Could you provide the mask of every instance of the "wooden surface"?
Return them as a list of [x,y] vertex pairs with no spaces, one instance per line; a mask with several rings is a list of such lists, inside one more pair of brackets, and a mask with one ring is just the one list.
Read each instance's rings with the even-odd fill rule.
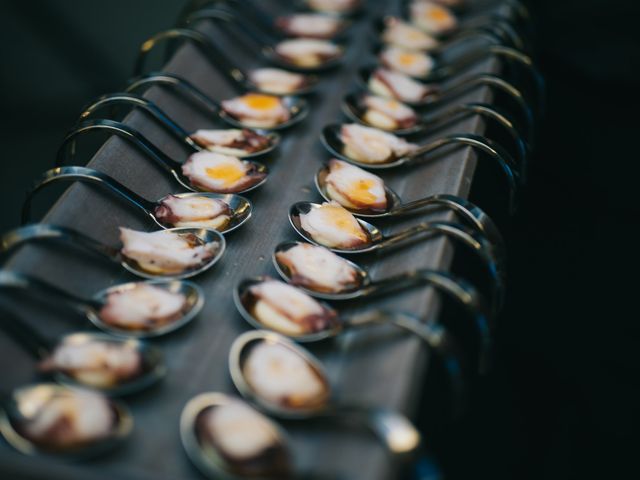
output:
[[[0,442],[0,465],[12,478],[117,479],[128,478],[158,480],[201,478],[184,454],[178,435],[178,420],[183,406],[192,396],[209,391],[235,392],[227,371],[227,356],[232,341],[248,328],[234,308],[230,291],[244,277],[266,274],[276,276],[270,257],[278,242],[297,238],[286,217],[289,206],[299,200],[321,200],[313,185],[313,176],[323,161],[330,159],[318,140],[323,125],[342,119],[339,103],[341,97],[355,86],[355,68],[373,59],[366,53],[372,39],[371,16],[363,16],[353,25],[350,51],[343,68],[323,75],[320,93],[311,98],[312,113],[303,123],[285,132],[281,147],[265,162],[272,171],[266,186],[248,195],[254,205],[254,216],[243,228],[227,237],[228,247],[224,257],[213,269],[195,279],[207,294],[203,313],[188,328],[153,342],[163,347],[170,372],[164,382],[153,389],[126,399],[136,419],[132,439],[110,455],[84,463],[65,465],[54,459],[26,459]],[[391,407],[413,416],[429,364],[429,352],[415,339],[383,328],[354,332],[310,348],[325,364],[338,400]],[[379,445],[368,433],[332,425],[310,426],[304,423],[284,423],[294,441],[294,457],[301,468],[343,478],[372,480],[393,478],[395,469]],[[22,248],[5,267],[27,272],[87,296],[110,285],[132,280],[130,275],[83,252],[51,246],[35,245]],[[118,226],[152,230],[153,225],[125,204],[90,186],[75,183],[48,212],[46,221],[79,229],[110,244],[118,245]],[[437,193],[468,194],[476,161],[472,151],[464,148],[440,160],[419,167],[382,174],[383,178],[406,201]],[[90,166],[102,170],[151,200],[180,190],[170,178],[124,141],[112,136],[90,162]],[[367,267],[375,279],[420,266],[447,269],[452,252],[444,240],[421,243],[387,254],[353,258]],[[2,294],[2,299],[50,336],[87,326],[76,313],[22,296]],[[216,99],[232,96],[234,91],[192,46],[184,45],[165,68],[187,78]],[[376,301],[340,304],[341,311],[380,307],[401,309],[429,318],[437,313],[437,299],[426,290],[416,290]],[[34,362],[4,335],[0,335],[0,361],[11,368],[2,368],[0,382],[6,389],[34,380]],[[156,87],[146,94],[187,129],[214,125],[211,119],[169,92]],[[187,152],[142,113],[134,112],[126,120],[176,159],[184,160]],[[481,121],[472,118],[458,124],[449,131],[482,133]],[[388,233],[420,221],[414,218],[400,221],[376,222]],[[250,66],[255,59],[237,45],[228,46],[234,57]],[[488,101],[490,92],[480,89],[459,101]],[[493,67],[487,63],[478,69],[485,71]],[[77,158],[77,164],[85,164],[88,158]],[[214,27],[202,25],[202,29],[210,33]]]

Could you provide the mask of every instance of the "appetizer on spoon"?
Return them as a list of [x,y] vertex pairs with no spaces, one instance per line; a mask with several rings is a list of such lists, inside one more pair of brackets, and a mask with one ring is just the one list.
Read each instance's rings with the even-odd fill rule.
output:
[[95,184],[123,199],[151,218],[157,225],[164,229],[180,227],[205,228],[215,229],[221,233],[228,233],[240,227],[251,217],[252,205],[248,199],[234,194],[194,193],[170,194],[154,202],[145,199],[104,173],[85,167],[60,167],[49,170],[36,179],[28,191],[22,210],[22,224],[31,222],[31,206],[34,195],[47,185],[61,181],[79,181]]
[[32,455],[53,455],[69,459],[79,459],[98,456],[107,452],[123,442],[130,434],[133,428],[133,418],[124,404],[108,398],[97,392],[45,383],[18,388],[3,398],[0,413],[0,431],[8,443],[23,454]]
[[175,228],[150,233],[137,231],[120,227],[121,248],[117,248],[98,241],[82,233],[69,228],[46,224],[34,224],[13,230],[0,237],[0,254],[9,252],[27,243],[38,241],[51,241],[62,242],[92,252],[117,264],[137,276],[154,279],[182,279],[191,277],[210,269],[222,256],[225,249],[225,239],[219,232],[209,229],[183,228]]
[[109,333],[116,335],[143,338],[165,335],[186,325],[198,315],[204,304],[204,293],[196,284],[183,280],[158,280],[133,282],[112,286],[98,292],[91,298],[80,296],[38,279],[24,274],[3,270],[0,274],[0,289],[21,289],[28,292],[36,291],[57,300],[62,300],[74,307],[87,317],[94,326]]

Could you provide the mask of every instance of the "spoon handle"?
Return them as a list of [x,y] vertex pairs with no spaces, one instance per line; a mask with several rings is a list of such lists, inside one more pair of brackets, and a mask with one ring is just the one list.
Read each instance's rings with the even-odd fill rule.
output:
[[91,168],[72,166],[65,166],[52,169],[45,172],[33,182],[26,195],[22,210],[22,225],[31,222],[31,207],[34,195],[47,185],[61,181],[80,181],[95,184],[103,188],[109,192],[116,194],[148,215],[153,216],[153,212],[156,206],[154,202],[148,201],[106,174]]
[[142,87],[147,87],[155,85],[169,86],[173,89],[201,107],[208,114],[219,114],[220,108],[218,103],[188,81],[174,74],[161,72],[153,72],[132,79],[125,91],[128,92],[133,92],[138,90]]
[[228,3],[235,13],[241,15],[245,12],[249,12],[253,20],[257,22],[261,25],[263,30],[267,32],[271,35],[278,38],[283,37],[283,34],[276,27],[276,19],[266,10],[253,0],[227,0],[227,5]]
[[190,137],[188,132],[187,132],[154,103],[149,100],[137,95],[128,93],[116,93],[101,96],[94,102],[90,105],[86,107],[80,116],[81,120],[87,119],[100,109],[111,106],[120,105],[125,105],[134,108],[138,108],[147,113],[158,122],[158,124],[177,140],[187,145],[194,152],[202,150]]
[[0,254],[4,254],[32,241],[46,241],[51,240],[58,241],[62,241],[72,245],[80,247],[86,250],[97,254],[119,264],[121,261],[121,256],[118,249],[103,244],[77,231],[64,227],[48,224],[33,224],[15,229],[4,234],[0,239]]
[[144,42],[141,45],[134,69],[134,75],[138,76],[143,73],[145,61],[153,48],[162,41],[178,39],[194,43],[200,51],[204,54],[211,65],[222,72],[232,85],[244,91],[252,87],[247,76],[242,69],[235,65],[233,61],[206,36],[202,33],[192,29],[178,28],[174,28],[155,34]]
[[514,160],[504,148],[496,142],[485,137],[473,134],[454,134],[442,137],[431,142],[423,146],[412,152],[409,158],[409,162],[423,162],[430,159],[429,154],[448,146],[468,146],[488,155],[491,158],[496,161],[503,172],[508,185],[509,204],[508,207],[511,214],[515,211],[517,204],[517,199],[518,183],[519,177]]
[[31,355],[35,358],[39,360],[47,358],[54,345],[49,340],[44,337],[36,330],[14,314],[4,310],[0,314],[0,329],[9,335]]
[[120,137],[131,143],[163,169],[175,176],[177,175],[176,169],[180,169],[181,164],[169,157],[142,134],[130,126],[121,122],[105,119],[98,119],[96,120],[86,120],[78,123],[66,136],[58,151],[56,161],[56,166],[60,166],[65,162],[70,145],[73,147],[71,152],[72,158],[75,153],[75,140],[80,136],[93,131],[103,130]]

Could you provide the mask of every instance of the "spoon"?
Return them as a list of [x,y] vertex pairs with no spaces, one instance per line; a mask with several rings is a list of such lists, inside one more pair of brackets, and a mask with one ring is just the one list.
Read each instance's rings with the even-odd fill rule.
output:
[[306,95],[314,92],[317,88],[318,78],[314,76],[307,76],[302,86],[293,91],[284,94],[260,89],[260,87],[250,80],[251,76],[240,67],[220,48],[203,33],[189,28],[174,28],[157,33],[141,44],[134,70],[134,75],[141,75],[144,70],[144,64],[152,49],[161,42],[166,41],[182,40],[193,43],[207,59],[211,65],[220,70],[233,87],[242,93],[259,92],[279,96]]
[[[241,400],[222,393],[212,392],[200,394],[189,400],[182,411],[180,419],[180,433],[183,446],[188,457],[206,477],[227,480],[239,480],[249,478],[292,478],[291,441],[281,427],[267,417],[263,415]],[[214,435],[206,425],[206,416],[213,413],[218,407],[240,406],[260,424],[255,427],[264,430],[268,429],[271,444],[265,447],[269,453],[260,452],[253,458],[232,459],[210,437]],[[297,475],[293,478],[310,478],[306,476]]]
[[[53,369],[50,373],[55,381],[72,387],[77,386],[99,390],[109,396],[121,396],[131,394],[146,389],[160,380],[166,375],[167,370],[161,351],[156,347],[151,346],[134,339],[124,339],[104,334],[85,332],[78,332],[64,335],[55,341],[44,337],[37,331],[25,322],[12,315],[8,316],[5,312],[4,318],[0,320],[0,328],[15,339],[30,354],[40,361],[46,361],[52,357],[57,349],[68,347],[80,347],[97,343],[109,346],[132,349],[140,360],[139,371],[134,377],[116,383],[112,385],[105,385],[101,383],[105,379],[96,379],[96,372],[92,371],[91,367],[83,372],[82,367],[75,366],[72,370],[80,370],[76,376],[53,364]],[[113,367],[102,365],[105,370]],[[122,369],[123,365],[118,365],[114,368]]]
[[[140,88],[155,85],[167,86],[178,92],[197,104],[205,110],[208,115],[213,114],[226,123],[237,128],[243,128],[254,129],[254,127],[247,125],[224,110],[219,102],[208,96],[188,81],[174,74],[162,72],[153,72],[131,79],[125,91],[129,93],[136,91]],[[309,113],[308,103],[300,97],[287,96],[280,99],[291,115],[289,120],[268,128],[260,129],[266,131],[282,130],[291,127],[304,119]]]
[[526,172],[530,147],[507,114],[503,113],[496,107],[492,105],[480,103],[456,104],[447,109],[428,117],[421,118],[415,124],[408,127],[393,129],[384,129],[370,123],[366,119],[367,108],[364,102],[365,97],[372,94],[351,93],[345,96],[342,103],[342,110],[349,119],[358,123],[387,131],[399,136],[435,133],[449,126],[476,115],[493,122],[502,128],[509,135],[515,147],[515,156],[520,167],[519,171],[521,176]]
[[395,168],[405,165],[413,165],[433,159],[429,154],[440,150],[444,147],[460,146],[467,146],[486,154],[498,164],[507,182],[509,199],[509,208],[511,212],[515,211],[518,186],[521,181],[518,167],[513,159],[505,149],[495,141],[479,135],[471,134],[457,134],[445,135],[419,147],[415,150],[401,157],[385,163],[365,163],[347,156],[343,153],[345,146],[341,138],[341,125],[333,124],[324,127],[321,136],[321,142],[331,155],[364,169],[377,170]]
[[[162,336],[181,328],[193,320],[202,310],[204,303],[204,294],[199,286],[191,282],[183,280],[149,280],[142,282],[132,282],[112,286],[98,292],[91,298],[82,297],[39,279],[27,275],[5,270],[0,270],[0,289],[21,289],[28,292],[35,291],[70,304],[83,313],[94,326],[108,333],[115,335],[139,338],[148,338]],[[128,328],[123,325],[117,325],[102,318],[101,312],[111,294],[124,292],[146,284],[176,294],[183,294],[185,301],[179,317],[166,323],[155,324],[147,322],[142,328],[138,324]]]
[[[229,233],[240,227],[252,216],[252,204],[248,199],[234,194],[194,193],[183,193],[168,195],[154,202],[145,199],[118,182],[108,175],[96,170],[84,167],[66,166],[52,169],[44,173],[34,181],[27,193],[22,210],[22,225],[31,222],[31,206],[34,195],[46,186],[61,181],[80,181],[98,185],[107,191],[123,199],[147,215],[159,226],[164,229],[173,228],[173,224],[157,217],[158,208],[163,208],[163,201],[172,197],[183,198],[200,198],[220,200],[230,207],[230,220],[220,228],[215,229],[222,233]],[[197,222],[193,225],[184,225],[194,228],[200,227]]]
[[217,250],[213,257],[197,267],[186,269],[182,273],[168,274],[157,274],[141,269],[136,261],[127,257],[121,253],[120,249],[102,243],[78,231],[65,227],[47,224],[33,224],[12,230],[0,237],[0,254],[6,253],[32,241],[50,241],[63,242],[91,252],[121,266],[126,270],[140,277],[151,279],[185,279],[199,274],[209,269],[222,257],[226,244],[223,235],[212,229],[182,228],[172,228],[165,231],[180,234],[194,235],[203,244],[217,243]]
[[[416,102],[403,101],[414,108],[427,107],[437,108],[461,96],[481,87],[489,87],[504,94],[514,102],[521,114],[527,133],[527,138],[531,139],[535,138],[534,131],[534,114],[522,92],[510,83],[495,75],[484,73],[466,77],[454,84],[443,88],[438,84],[427,84],[431,91],[424,100]],[[371,66],[359,69],[357,79],[363,87],[369,90],[368,81],[378,67]]]
[[346,45],[335,41],[333,43],[339,48],[340,52],[336,57],[329,59],[317,66],[303,66],[288,60],[284,57],[277,53],[275,42],[278,40],[273,38],[256,28],[254,24],[245,20],[242,15],[238,15],[217,6],[216,8],[208,10],[199,10],[189,15],[186,21],[187,24],[194,24],[197,22],[205,20],[219,23],[225,27],[231,25],[235,27],[232,31],[235,35],[239,33],[251,40],[258,48],[259,52],[265,60],[280,67],[300,72],[309,73],[325,71],[336,68],[342,64],[345,57]]
[[[130,435],[133,428],[133,417],[125,405],[112,399],[108,399],[97,393],[48,383],[41,383],[18,388],[7,395],[3,395],[2,406],[0,410],[0,431],[8,443],[17,450],[26,455],[54,455],[74,460],[96,456],[107,452],[123,442]],[[92,402],[106,402],[113,416],[113,424],[106,435],[79,444],[67,445],[44,444],[33,439],[25,432],[25,426],[41,411],[40,407],[46,408],[48,402],[74,398],[78,395],[85,397],[91,395]]]
[[[80,116],[80,120],[86,120],[98,111],[106,107],[117,105],[124,105],[134,108],[138,108],[149,115],[156,120],[161,127],[162,127],[179,142],[184,145],[193,153],[200,151],[207,150],[201,146],[193,139],[189,133],[180,126],[167,114],[154,103],[147,99],[137,95],[128,93],[117,93],[104,95],[100,97],[90,105],[85,108]],[[248,129],[269,139],[269,145],[263,149],[255,152],[250,152],[234,155],[240,158],[253,158],[271,153],[279,145],[281,138],[277,132],[271,132],[260,129]]]
[[[151,159],[157,165],[172,176],[179,185],[192,192],[202,192],[206,190],[194,184],[182,171],[182,164],[166,154],[139,132],[125,123],[104,119],[88,120],[78,123],[67,135],[59,148],[56,159],[56,166],[61,166],[65,161],[70,149],[74,144],[77,138],[90,132],[103,130],[126,140]],[[263,185],[268,177],[268,168],[261,163],[251,160],[243,160],[244,164],[249,166],[249,171],[265,176],[262,179],[235,193],[246,193]],[[71,153],[72,158],[75,153],[72,148]]]
[[[342,405],[330,401],[331,389],[327,375],[319,361],[308,352],[281,335],[265,331],[250,331],[241,335],[233,342],[229,356],[229,367],[232,381],[242,396],[254,402],[270,414],[284,418],[298,419],[319,418],[336,418],[361,423],[372,430],[390,453],[397,455],[407,454],[416,450],[420,443],[420,434],[406,417],[389,409]],[[246,377],[246,364],[253,350],[260,344],[270,346],[278,346],[285,349],[305,364],[322,385],[323,391],[317,398],[310,399],[309,405],[289,406],[266,397],[254,388],[250,379]]]

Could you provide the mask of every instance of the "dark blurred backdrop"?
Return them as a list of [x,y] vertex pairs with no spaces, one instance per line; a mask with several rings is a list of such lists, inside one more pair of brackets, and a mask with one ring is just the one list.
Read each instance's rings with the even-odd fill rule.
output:
[[[548,82],[548,111],[540,126],[540,140],[522,208],[505,232],[509,242],[510,284],[508,307],[499,324],[496,368],[479,390],[470,414],[450,429],[435,432],[430,440],[448,479],[492,478],[572,479],[577,478],[638,478],[634,463],[638,444],[640,320],[635,301],[638,294],[636,223],[640,218],[638,153],[639,37],[640,2],[617,0],[538,0],[530,3],[536,18],[537,56]],[[176,0],[92,1],[13,0],[0,3],[0,40],[2,72],[0,88],[2,115],[0,177],[0,232],[16,225],[23,194],[33,177],[51,166],[58,145],[86,102],[101,94],[120,89],[130,75],[137,47],[148,35],[172,25],[185,2]]]

